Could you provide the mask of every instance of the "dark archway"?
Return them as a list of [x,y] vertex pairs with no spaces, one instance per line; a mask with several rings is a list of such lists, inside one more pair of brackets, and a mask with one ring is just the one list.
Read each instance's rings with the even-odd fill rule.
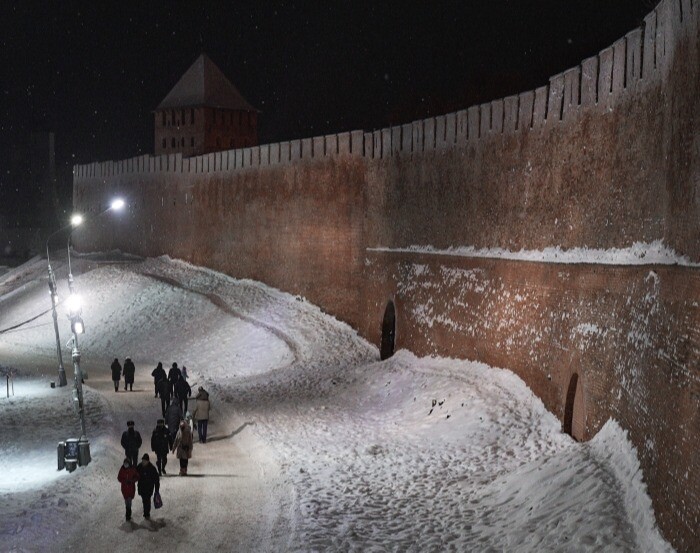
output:
[[382,323],[382,329],[380,349],[380,357],[382,361],[389,358],[394,354],[396,329],[395,308],[393,301],[389,301],[386,307]]
[[567,391],[564,416],[564,421],[563,430],[577,441],[583,441],[585,437],[585,426],[586,422],[585,403],[582,381],[577,373],[574,373],[570,379]]

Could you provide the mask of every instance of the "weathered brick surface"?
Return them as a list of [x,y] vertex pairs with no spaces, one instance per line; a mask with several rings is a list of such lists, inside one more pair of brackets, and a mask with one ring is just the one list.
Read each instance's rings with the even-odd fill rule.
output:
[[583,439],[591,438],[611,416],[620,422],[637,448],[659,523],[667,537],[682,551],[698,551],[697,519],[700,514],[700,457],[696,454],[700,423],[700,269],[659,266],[622,267],[583,265],[565,265],[416,254],[371,252],[366,261],[368,290],[366,308],[368,316],[360,331],[378,344],[385,306],[391,299],[396,307],[396,345],[423,355],[435,354],[477,360],[514,370],[563,421],[569,382],[575,372],[581,380],[586,416]]

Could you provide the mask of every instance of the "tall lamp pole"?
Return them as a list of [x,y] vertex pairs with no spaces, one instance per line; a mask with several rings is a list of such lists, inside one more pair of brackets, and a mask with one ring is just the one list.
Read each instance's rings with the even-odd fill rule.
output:
[[46,247],[49,282],[49,288],[52,306],[52,314],[55,334],[57,355],[59,381],[58,383],[59,387],[67,385],[66,373],[63,364],[61,346],[58,325],[56,307],[58,303],[58,294],[55,274],[52,269],[50,261],[49,244],[52,237],[70,227],[79,225],[82,221],[81,216],[73,216],[70,224],[63,227],[54,232],[47,238]]
[[[82,369],[80,364],[81,358],[79,347],[78,336],[84,333],[85,329],[82,317],[82,309],[80,297],[75,293],[70,256],[70,250],[72,230],[68,237],[67,245],[68,263],[68,284],[70,293],[67,303],[71,325],[72,336],[67,346],[71,348],[71,355],[74,372],[74,379],[73,402],[79,416],[81,428],[81,436],[78,442],[78,466],[85,466],[91,461],[90,446],[86,431],[83,386],[83,381],[89,376]],[[111,210],[119,210],[125,206],[123,199],[113,200],[109,208],[98,214],[96,218]],[[76,223],[74,229],[82,222],[82,217],[78,222],[76,217]]]

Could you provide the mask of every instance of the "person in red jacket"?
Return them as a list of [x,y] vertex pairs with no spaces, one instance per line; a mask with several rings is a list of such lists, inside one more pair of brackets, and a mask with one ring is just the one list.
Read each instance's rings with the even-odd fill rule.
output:
[[125,457],[123,464],[118,473],[118,480],[121,484],[121,491],[124,498],[126,509],[126,520],[131,521],[131,509],[132,501],[135,496],[136,488],[136,483],[139,478],[139,474],[136,468],[131,465],[131,460]]

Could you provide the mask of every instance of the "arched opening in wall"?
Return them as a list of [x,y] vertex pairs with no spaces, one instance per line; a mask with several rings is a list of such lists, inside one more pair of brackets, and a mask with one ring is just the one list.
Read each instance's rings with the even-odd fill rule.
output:
[[563,430],[578,442],[583,441],[585,437],[586,414],[584,393],[582,380],[576,372],[571,377],[568,385],[565,406]]
[[383,316],[380,349],[380,359],[383,360],[390,358],[394,354],[395,346],[396,325],[395,314],[395,307],[393,301],[389,301],[387,305]]

